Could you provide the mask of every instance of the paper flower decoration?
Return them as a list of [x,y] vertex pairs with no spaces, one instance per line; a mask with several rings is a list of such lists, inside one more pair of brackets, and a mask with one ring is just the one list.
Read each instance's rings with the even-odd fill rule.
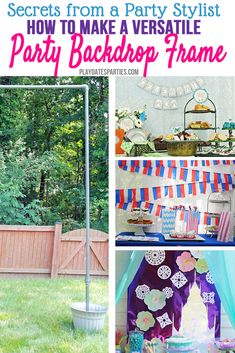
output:
[[150,289],[147,285],[143,284],[144,285],[139,285],[135,290],[137,298],[142,299],[142,301],[145,297],[150,291]]
[[120,118],[128,116],[130,113],[131,115],[131,110],[127,107],[123,107],[125,108],[121,108],[117,110],[116,111],[116,116]]
[[139,118],[141,121],[145,121],[146,119],[146,112],[144,111],[139,114]]
[[166,351],[166,344],[162,342],[159,338],[152,338],[152,341],[144,340],[144,346],[146,353],[152,352],[153,353],[165,353]]
[[186,252],[186,251],[181,254],[181,255],[177,257],[176,262],[179,268],[182,272],[188,272],[193,270],[195,266],[196,262],[196,260],[191,256],[190,252]]
[[201,274],[207,272],[208,272],[208,266],[205,260],[206,259],[198,259],[198,260],[195,266],[196,271]]
[[156,311],[162,309],[166,304],[166,297],[164,292],[154,289],[145,295],[144,301],[146,305],[147,305],[149,310],[154,311]]
[[135,118],[134,121],[135,127],[140,128],[142,128],[144,124],[143,121],[138,118]]
[[154,326],[155,322],[155,320],[153,316],[150,312],[146,311],[141,311],[143,312],[139,312],[137,316],[136,324],[139,329],[143,331],[148,331],[149,329],[150,328]]

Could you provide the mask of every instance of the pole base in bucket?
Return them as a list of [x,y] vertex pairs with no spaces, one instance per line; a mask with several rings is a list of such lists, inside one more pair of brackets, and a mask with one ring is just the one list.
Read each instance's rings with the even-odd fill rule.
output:
[[82,303],[76,302],[71,304],[71,308],[73,319],[74,328],[76,329],[80,329],[86,331],[101,331],[104,325],[105,313],[106,315],[107,310],[106,308],[100,305],[96,304],[89,304],[89,311],[86,311],[86,303]]

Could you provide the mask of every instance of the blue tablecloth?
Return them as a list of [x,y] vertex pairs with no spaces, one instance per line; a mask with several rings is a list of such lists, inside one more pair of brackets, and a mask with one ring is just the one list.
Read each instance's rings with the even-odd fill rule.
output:
[[[161,233],[147,233],[145,234],[149,237],[155,237],[159,238],[159,242],[153,241],[154,242],[148,241],[134,241],[116,240],[116,246],[170,246],[235,246],[235,241],[226,243],[224,242],[220,242],[215,238],[210,237],[210,235],[202,234],[199,235],[205,239],[205,241],[166,241]],[[123,232],[118,235],[129,236],[134,236],[134,232]]]

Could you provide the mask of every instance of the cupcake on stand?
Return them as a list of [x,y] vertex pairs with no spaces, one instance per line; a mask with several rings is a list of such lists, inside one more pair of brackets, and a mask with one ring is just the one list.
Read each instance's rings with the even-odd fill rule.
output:
[[127,221],[128,224],[132,226],[136,227],[136,229],[134,233],[134,235],[139,236],[145,236],[146,234],[146,228],[154,224],[153,223],[151,215],[148,208],[141,208],[143,209],[137,208],[133,208],[130,213],[130,217]]

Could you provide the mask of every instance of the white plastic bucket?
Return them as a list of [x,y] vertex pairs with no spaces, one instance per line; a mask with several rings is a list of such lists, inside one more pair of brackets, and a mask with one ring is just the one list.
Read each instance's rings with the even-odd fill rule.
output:
[[102,329],[104,324],[105,315],[107,311],[108,310],[104,307],[100,305],[96,304],[89,304],[89,311],[86,311],[86,303],[81,303],[77,302],[71,304],[71,309],[73,317],[74,328],[76,329],[80,329],[86,331],[98,331]]

